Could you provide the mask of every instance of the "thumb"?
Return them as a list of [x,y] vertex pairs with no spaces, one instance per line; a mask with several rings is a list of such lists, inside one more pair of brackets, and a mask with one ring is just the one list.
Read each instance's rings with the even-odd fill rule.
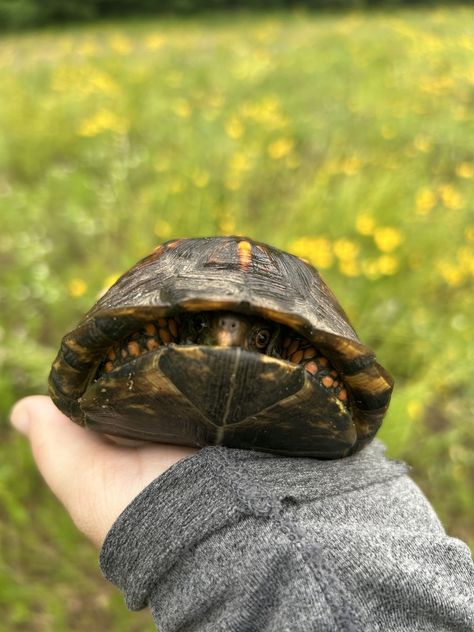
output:
[[[117,452],[117,448],[107,443],[100,436],[73,423],[57,409],[48,396],[32,396],[19,401],[11,411],[11,423],[19,431],[26,436],[30,443],[33,457],[39,470],[49,487],[67,509],[78,528],[94,541],[98,542],[98,522],[104,522],[110,526],[115,518],[123,507],[107,507],[105,502],[98,508],[96,488],[91,483],[94,479],[103,480],[102,470],[105,464],[111,461]],[[111,513],[110,517],[102,514]],[[98,510],[102,515],[98,517]]]

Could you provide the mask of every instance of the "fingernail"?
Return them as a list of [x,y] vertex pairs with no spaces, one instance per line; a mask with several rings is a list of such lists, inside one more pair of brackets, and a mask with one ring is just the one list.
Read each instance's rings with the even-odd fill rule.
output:
[[28,409],[26,405],[20,402],[21,403],[16,404],[12,410],[10,418],[11,423],[17,431],[23,434],[27,434],[30,422],[30,414]]

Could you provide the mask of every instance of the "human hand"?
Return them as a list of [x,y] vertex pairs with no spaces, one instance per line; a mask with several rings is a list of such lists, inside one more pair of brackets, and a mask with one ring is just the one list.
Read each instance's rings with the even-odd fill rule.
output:
[[100,548],[107,533],[115,520],[124,509],[148,484],[179,460],[196,452],[195,448],[161,444],[148,444],[137,447],[126,447],[113,444],[98,434],[87,430],[73,423],[56,408],[48,396],[31,396],[16,403],[11,414],[11,424],[29,439],[34,459],[45,481],[67,510],[78,528]]

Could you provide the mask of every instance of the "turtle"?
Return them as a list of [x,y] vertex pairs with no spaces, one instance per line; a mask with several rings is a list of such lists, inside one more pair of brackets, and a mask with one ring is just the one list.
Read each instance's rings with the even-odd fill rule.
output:
[[307,261],[274,247],[240,235],[174,239],[162,244],[124,273],[83,317],[74,330],[64,336],[49,375],[49,392],[56,406],[74,422],[105,435],[131,440],[179,444],[199,448],[210,445],[263,451],[282,455],[332,459],[345,457],[359,451],[373,439],[389,406],[394,379],[376,360],[374,353],[360,341],[346,314],[316,268]]

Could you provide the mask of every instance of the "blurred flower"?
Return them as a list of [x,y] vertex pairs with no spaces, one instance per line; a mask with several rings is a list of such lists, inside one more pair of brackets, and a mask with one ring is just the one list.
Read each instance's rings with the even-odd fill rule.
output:
[[171,226],[166,220],[158,219],[155,224],[154,228],[154,232],[157,237],[167,239],[171,234]]
[[268,155],[274,160],[278,160],[283,158],[288,155],[291,151],[294,145],[294,141],[289,138],[279,138],[270,144],[267,149]]
[[227,135],[231,138],[236,140],[242,136],[244,132],[244,126],[239,118],[235,116],[229,118],[226,124],[225,128]]
[[462,284],[464,278],[464,274],[462,269],[457,265],[445,260],[437,262],[437,268],[439,273],[449,286],[456,287]]
[[342,161],[340,168],[342,173],[349,176],[356,175],[360,171],[362,164],[362,160],[358,156],[354,155],[349,157]]
[[420,135],[418,135],[415,139],[414,144],[415,148],[420,151],[424,153],[425,153],[429,152],[432,146],[432,141],[428,137]]
[[73,278],[68,283],[68,289],[69,295],[75,298],[81,297],[87,290],[87,286],[86,282],[82,279],[78,278]]
[[93,66],[86,65],[80,68],[73,68],[68,65],[58,66],[51,79],[52,89],[57,92],[79,94],[82,96],[96,95],[97,93],[116,98],[120,91],[118,84],[109,74]]
[[456,168],[456,175],[463,178],[470,179],[474,177],[474,164],[472,163],[467,162],[463,162],[459,164],[458,164]]
[[445,207],[451,210],[461,210],[464,206],[464,201],[460,193],[451,185],[447,184],[439,187],[439,192],[442,200]]
[[132,51],[133,47],[132,43],[129,38],[124,35],[120,33],[115,33],[111,38],[109,43],[113,51],[119,54],[123,55],[127,55]]
[[351,277],[357,277],[360,273],[360,265],[358,261],[354,259],[350,259],[346,260],[339,260],[339,268],[342,273],[346,276]]
[[173,106],[173,111],[178,117],[183,118],[189,118],[192,112],[192,108],[187,100],[183,98],[176,100]]
[[436,204],[437,199],[435,194],[430,188],[424,187],[417,192],[416,199],[416,213],[419,215],[428,215],[431,210],[433,209]]
[[128,129],[128,122],[125,118],[110,110],[104,108],[96,112],[82,122],[79,127],[78,131],[79,135],[87,137],[92,137],[104,132],[108,132],[109,131],[121,134],[125,134]]
[[413,420],[417,420],[421,418],[424,410],[422,403],[416,400],[412,400],[407,403],[407,412],[409,417]]
[[334,254],[341,260],[346,261],[356,258],[359,252],[359,246],[354,242],[348,239],[343,238],[335,241],[333,247]]
[[375,229],[375,223],[374,218],[367,214],[359,214],[356,219],[356,228],[357,232],[363,235],[367,236],[372,235]]
[[380,271],[382,275],[389,276],[395,274],[398,270],[399,266],[399,262],[397,258],[391,255],[383,255],[378,258],[378,266]]
[[231,216],[225,215],[219,221],[218,226],[220,234],[227,235],[235,234],[235,221]]
[[375,229],[373,236],[375,242],[379,250],[385,253],[391,252],[397,248],[401,243],[402,241],[402,236],[401,232],[397,228],[391,227],[380,227]]
[[312,238],[314,237],[302,237],[295,240],[289,244],[289,250],[298,256],[310,262],[318,268],[328,268],[332,265],[334,257],[333,254],[330,241],[324,237]]
[[150,50],[156,50],[162,47],[164,43],[165,39],[162,35],[156,34],[152,34],[148,36],[147,36],[145,40],[145,46]]

